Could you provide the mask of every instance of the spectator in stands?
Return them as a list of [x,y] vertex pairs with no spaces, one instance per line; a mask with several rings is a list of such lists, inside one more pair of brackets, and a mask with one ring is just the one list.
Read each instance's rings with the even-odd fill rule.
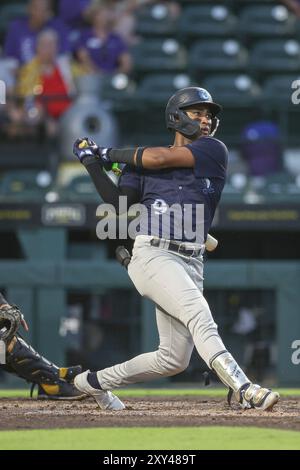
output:
[[285,4],[289,10],[293,12],[296,16],[300,18],[300,0],[281,0],[281,2]]
[[53,16],[51,0],[30,0],[28,4],[28,17],[16,19],[10,25],[5,39],[4,52],[5,57],[16,59],[16,65],[23,65],[33,59],[36,51],[36,40],[39,33],[44,30],[49,28],[53,29],[57,32],[59,39],[59,53],[61,54],[69,52],[68,36],[68,32],[62,21]]
[[93,0],[59,0],[59,16],[70,29],[75,30],[79,29],[83,27],[86,21],[88,21],[89,17],[90,6]]
[[116,15],[115,24],[115,31],[130,45],[137,43],[139,40],[135,33],[136,25],[136,13],[145,6],[158,4],[167,6],[168,11],[168,15],[174,18],[178,17],[180,13],[180,7],[177,2],[168,0],[91,0],[91,6],[109,6],[113,7]]
[[243,130],[241,138],[241,156],[247,161],[249,168],[249,172],[251,176],[266,176],[273,173],[279,172],[282,168],[282,149],[280,132],[278,127],[275,123],[266,121],[256,121],[251,123]]
[[75,53],[80,67],[75,72],[79,74],[102,73],[111,73],[118,72],[129,73],[131,69],[131,57],[128,51],[128,46],[119,34],[115,33],[114,28],[115,16],[113,8],[108,6],[102,6],[100,7],[94,7],[91,13],[92,23],[91,27],[83,31],[75,47]]
[[63,22],[68,27],[69,33],[68,39],[72,50],[74,49],[74,45],[78,39],[82,30],[90,24],[90,8],[93,0],[60,0],[58,7],[58,14],[60,18]]
[[8,109],[10,121],[7,131],[9,135],[21,135],[29,132],[34,132],[39,125],[44,126],[48,136],[54,136],[57,131],[57,120],[67,109],[71,105],[71,100],[70,96],[74,89],[69,61],[68,57],[58,57],[58,36],[55,30],[45,30],[40,33],[37,38],[36,54],[32,60],[20,68],[15,92],[20,101],[8,105]]

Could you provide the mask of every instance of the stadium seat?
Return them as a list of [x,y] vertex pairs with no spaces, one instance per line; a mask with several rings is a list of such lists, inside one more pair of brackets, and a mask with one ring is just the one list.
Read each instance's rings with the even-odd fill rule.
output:
[[79,175],[72,178],[70,182],[65,186],[59,189],[58,192],[61,200],[74,201],[83,201],[102,202],[89,175],[82,174],[84,175]]
[[178,43],[175,39],[158,39],[150,40],[146,41],[143,41],[133,48],[132,50],[135,72],[166,72],[168,71],[179,72],[185,69],[187,62],[186,52],[183,46]]
[[[282,130],[283,138],[287,145],[299,145],[300,143],[299,127],[300,111],[300,75],[292,74],[280,75],[272,76],[264,82],[262,100],[264,107],[264,109],[268,111],[270,115],[273,114],[275,119],[277,120]],[[298,81],[298,84],[293,82]],[[292,83],[295,86],[292,88]]]
[[212,94],[214,100],[222,105],[223,109],[220,115],[220,125],[217,132],[216,137],[224,140],[226,144],[238,145],[240,142],[240,137],[243,129],[248,123],[257,118],[258,106],[260,104],[261,90],[260,86],[250,77],[244,74],[220,74],[205,78],[205,80],[200,84]]
[[299,200],[300,194],[300,187],[293,176],[286,172],[281,172],[270,175],[266,178],[264,186],[261,188],[260,193],[265,197],[266,201],[277,201],[286,202],[294,200]]
[[248,62],[248,54],[246,49],[236,39],[229,39],[225,40],[211,40],[197,41],[191,49],[189,59],[189,64],[192,72],[199,74],[203,72],[215,72],[219,71],[228,72],[243,71],[246,69]]
[[25,199],[26,200],[39,201],[43,200],[45,195],[49,190],[52,181],[49,173],[44,171],[40,172],[32,170],[25,170],[19,171],[15,171],[7,172],[2,179],[0,189],[1,199],[16,200],[21,202]]
[[159,37],[168,36],[172,36],[176,33],[177,27],[177,22],[169,13],[167,5],[163,3],[158,3],[158,4],[146,6],[137,10],[136,17],[136,34],[146,37],[161,36]]
[[213,96],[215,100],[227,105],[236,107],[247,106],[254,106],[261,97],[261,88],[250,76],[243,74],[230,74],[226,75],[217,75],[207,78],[202,84],[204,88],[208,89]]
[[136,102],[136,83],[129,77],[125,74],[121,73],[116,74],[104,76],[100,88],[100,94],[101,100],[109,102],[114,111],[124,111],[131,110]]
[[240,34],[256,38],[257,37],[287,37],[292,36],[295,31],[296,17],[283,5],[277,4],[273,5],[257,5],[249,6],[243,9],[239,17],[238,30]]
[[179,25],[179,30],[180,36],[188,39],[200,37],[214,37],[219,36],[226,37],[234,34],[237,22],[237,19],[226,6],[216,4],[203,5],[191,6],[184,9]]
[[244,190],[242,189],[237,188],[232,185],[230,181],[227,181],[223,190],[222,195],[222,203],[226,202],[227,203],[241,203],[243,199]]
[[250,67],[257,73],[264,73],[268,72],[273,73],[290,73],[292,72],[299,73],[300,55],[300,43],[295,40],[274,39],[272,40],[259,41],[253,48],[250,54]]
[[26,2],[21,2],[23,3],[16,3],[6,4],[0,7],[0,34],[2,34],[6,31],[9,24],[12,20],[14,20],[19,17],[24,16],[26,15],[27,11],[27,7]]
[[263,99],[265,103],[273,108],[283,108],[295,107],[292,101],[292,95],[294,90],[291,85],[298,79],[300,85],[300,73],[297,77],[294,73],[289,75],[285,74],[281,75],[273,76],[266,80],[263,86]]
[[193,83],[191,79],[188,75],[184,74],[152,74],[145,77],[142,81],[138,89],[137,95],[140,101],[152,105],[164,106],[170,97],[174,93],[181,88],[196,85],[196,83]]

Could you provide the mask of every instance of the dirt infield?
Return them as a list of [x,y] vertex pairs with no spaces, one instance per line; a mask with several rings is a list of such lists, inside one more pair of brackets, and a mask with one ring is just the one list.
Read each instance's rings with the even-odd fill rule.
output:
[[126,410],[119,412],[101,411],[91,398],[80,402],[61,402],[39,401],[32,399],[18,399],[0,398],[0,430],[67,428],[121,426],[195,426],[208,425],[253,426],[295,430],[300,430],[300,397],[294,397],[283,398],[272,412],[262,412],[255,410],[241,411],[236,403],[230,409],[224,399],[220,398],[182,396],[177,397],[157,397],[131,398],[122,398],[126,406]]

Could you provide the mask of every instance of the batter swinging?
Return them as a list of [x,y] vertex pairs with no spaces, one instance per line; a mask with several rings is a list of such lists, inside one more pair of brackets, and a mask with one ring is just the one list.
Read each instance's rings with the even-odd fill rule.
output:
[[[140,233],[135,240],[132,259],[128,267],[128,273],[140,294],[153,300],[156,305],[156,316],[160,342],[157,350],[136,357],[123,363],[95,372],[86,371],[75,378],[75,385],[80,391],[92,396],[102,408],[123,409],[123,403],[108,391],[123,386],[180,373],[188,366],[194,345],[202,358],[234,395],[243,408],[272,409],[279,399],[278,393],[252,383],[223,344],[208,304],[203,295],[203,253],[208,232],[225,183],[228,155],[227,146],[213,137],[219,122],[217,116],[222,107],[213,102],[211,95],[204,88],[190,87],[180,90],[171,97],[166,108],[166,121],[168,129],[175,131],[175,139],[172,147],[159,147],[118,150],[99,147],[87,138],[77,140],[74,145],[74,153],[87,168],[99,193],[105,202],[112,203],[117,209],[119,195],[127,195],[129,205],[140,201],[147,209],[140,221]],[[114,162],[122,162],[127,164],[121,175],[117,189],[101,169],[110,168]],[[159,218],[175,204],[181,209],[174,213],[169,233]],[[188,206],[192,207],[189,221],[192,228],[193,238],[184,230],[178,239],[179,229],[186,226],[185,211]],[[197,219],[197,207],[204,208],[202,220]]]

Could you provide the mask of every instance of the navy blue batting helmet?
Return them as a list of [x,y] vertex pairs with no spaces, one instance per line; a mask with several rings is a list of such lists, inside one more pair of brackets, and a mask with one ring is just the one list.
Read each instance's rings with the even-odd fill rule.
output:
[[198,87],[188,87],[177,91],[168,101],[165,112],[166,124],[168,129],[177,131],[187,137],[191,137],[199,131],[199,126],[197,122],[189,118],[184,111],[187,108],[194,105],[204,104],[209,108],[212,114],[212,127],[211,134],[215,131],[219,121],[215,116],[222,110],[222,106],[212,101],[212,97],[206,89]]

